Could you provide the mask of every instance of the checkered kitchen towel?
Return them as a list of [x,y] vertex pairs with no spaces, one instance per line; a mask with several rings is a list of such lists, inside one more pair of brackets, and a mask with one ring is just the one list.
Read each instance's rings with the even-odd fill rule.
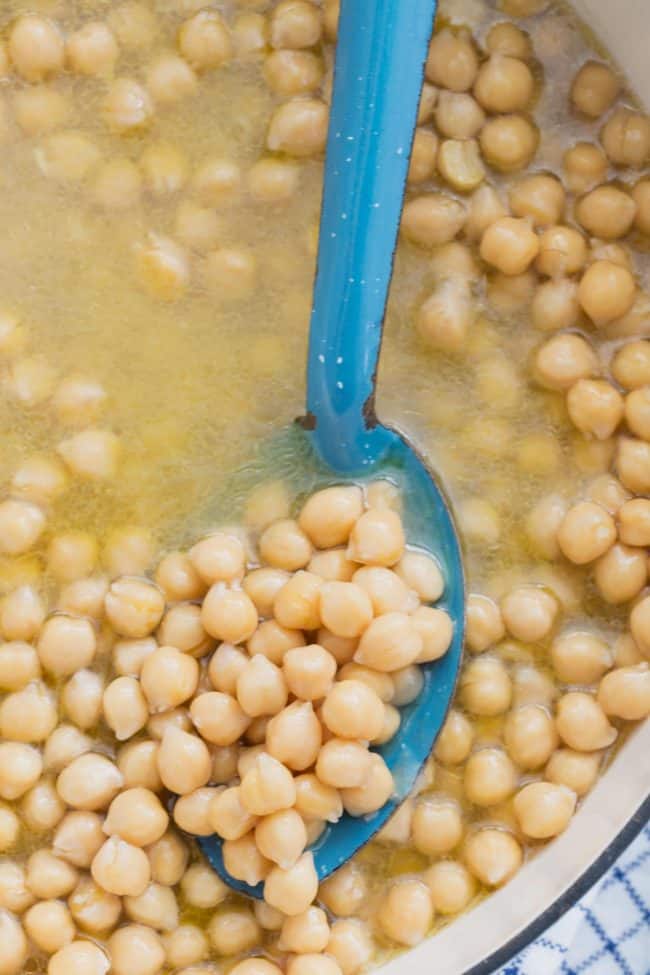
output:
[[579,903],[500,971],[497,975],[650,975],[650,825],[642,832],[605,876]]

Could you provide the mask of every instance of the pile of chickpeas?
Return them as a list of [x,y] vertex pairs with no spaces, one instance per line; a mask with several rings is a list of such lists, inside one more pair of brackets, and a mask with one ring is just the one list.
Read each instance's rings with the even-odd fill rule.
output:
[[[29,322],[9,310],[0,314],[0,392],[11,408],[47,425],[10,472],[0,521],[0,975],[31,971],[59,975],[219,975],[224,961],[239,975],[355,975],[399,946],[411,946],[510,878],[539,846],[564,830],[628,727],[650,714],[650,382],[649,301],[643,264],[650,235],[650,121],[633,103],[618,72],[595,55],[576,65],[554,144],[536,114],[554,58],[553,9],[545,0],[477,0],[465,10],[445,0],[427,60],[397,261],[413,262],[408,313],[402,316],[418,361],[432,364],[432,388],[449,363],[464,369],[498,327],[520,327],[524,363],[487,355],[473,376],[487,410],[475,447],[500,459],[512,436],[502,417],[521,406],[521,389],[575,434],[571,446],[590,481],[559,486],[558,449],[547,435],[532,436],[517,449],[518,474],[545,480],[520,524],[503,526],[488,491],[456,506],[473,579],[467,600],[466,653],[455,701],[415,791],[367,847],[319,886],[309,846],[344,813],[364,817],[393,795],[393,777],[375,748],[399,734],[400,712],[422,689],[421,664],[445,654],[454,624],[436,603],[445,593],[436,558],[404,540],[398,486],[387,480],[327,487],[296,504],[284,482],[261,483],[247,501],[240,525],[215,529],[188,547],[161,546],[146,527],[128,524],[102,535],[60,524],[66,498],[109,497],[130,461],[108,388],[81,369],[59,377],[54,361],[40,354]],[[190,319],[192,296],[246,309],[267,273],[254,243],[233,231],[240,212],[263,211],[280,221],[325,149],[338,0],[240,0],[224,13],[195,0],[159,4],[127,0],[81,23],[59,5],[51,17],[28,11],[5,25],[0,46],[0,139],[6,147],[29,142],[39,175],[86,212],[125,226],[139,206],[146,219],[120,257],[154,310],[167,301]],[[265,135],[242,162],[222,152],[191,160],[182,139],[163,140],[156,129],[181,106],[189,114],[205,88],[237,70],[258,75],[271,100]],[[242,882],[264,884],[264,899],[252,901],[232,892],[204,861],[192,837],[220,835],[226,869]],[[517,535],[519,571],[509,576],[493,557],[504,531]],[[315,253],[315,227],[308,226],[303,248]],[[96,107],[92,127],[74,101]],[[453,477],[453,453],[440,473]]]

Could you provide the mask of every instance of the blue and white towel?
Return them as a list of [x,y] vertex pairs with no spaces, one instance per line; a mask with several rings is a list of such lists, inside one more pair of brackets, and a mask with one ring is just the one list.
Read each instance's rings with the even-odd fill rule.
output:
[[600,882],[596,884],[580,902],[500,971],[497,975],[650,975],[650,825],[642,832]]

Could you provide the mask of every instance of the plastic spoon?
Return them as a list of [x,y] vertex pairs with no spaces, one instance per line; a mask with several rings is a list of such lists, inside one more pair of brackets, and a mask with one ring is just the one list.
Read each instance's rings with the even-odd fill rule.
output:
[[[405,520],[408,537],[435,554],[442,568],[446,587],[442,602],[454,621],[454,641],[443,659],[424,666],[424,687],[418,698],[402,711],[402,721],[396,736],[379,750],[391,769],[397,786],[394,797],[374,815],[363,818],[344,817],[327,828],[312,848],[317,872],[321,880],[337,869],[376,833],[410,792],[442,726],[454,689],[462,651],[464,622],[464,581],[459,541],[444,496],[418,453],[399,432],[378,422],[374,412],[375,376],[410,154],[436,0],[342,0],[326,160],[318,258],[311,323],[307,376],[307,416],[300,421],[318,457],[326,464],[334,480],[397,475],[405,495]],[[251,887],[231,877],[224,868],[219,837],[200,839],[202,849],[217,872],[232,888],[258,898],[263,896],[263,884]]]

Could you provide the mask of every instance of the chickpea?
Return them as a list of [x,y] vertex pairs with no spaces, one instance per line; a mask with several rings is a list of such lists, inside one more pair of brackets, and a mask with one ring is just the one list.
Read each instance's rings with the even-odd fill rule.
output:
[[319,88],[323,77],[323,65],[319,56],[310,51],[294,50],[275,50],[266,57],[264,64],[263,72],[266,83],[273,92],[286,96],[293,96],[307,94]]
[[532,55],[532,45],[529,36],[515,24],[506,21],[494,24],[490,29],[486,38],[486,48],[492,54],[501,54],[526,60]]
[[0,603],[0,628],[6,640],[11,641],[28,641],[33,639],[39,631],[45,617],[45,608],[40,594],[32,587],[28,585],[22,585],[10,592]]
[[365,923],[357,919],[350,920],[340,919],[332,924],[326,949],[328,954],[335,958],[339,965],[343,975],[354,975],[364,968],[371,958],[373,953],[373,941]]
[[602,756],[598,753],[588,753],[577,751],[567,748],[563,748],[556,751],[551,757],[545,771],[546,778],[553,783],[564,786],[580,797],[586,794],[591,788],[597,778]]
[[478,72],[474,86],[474,94],[477,100],[486,111],[494,113],[504,113],[520,111],[526,108],[532,97],[534,89],[534,79],[529,67],[522,60],[502,53],[493,54],[483,63]]
[[150,928],[139,924],[131,924],[119,928],[111,935],[107,945],[111,960],[111,968],[115,975],[156,975],[162,967],[165,957],[164,949],[159,935]]
[[90,811],[105,809],[121,788],[123,783],[122,775],[112,761],[103,756],[95,754],[82,754],[69,763],[58,776],[57,783],[57,790],[63,801],[73,808]]
[[49,689],[44,684],[35,682],[6,696],[0,705],[0,735],[7,740],[34,743],[45,741],[56,726],[58,719],[56,704]]
[[526,220],[505,217],[492,224],[486,231],[481,241],[480,252],[482,259],[506,274],[516,275],[523,273],[536,257],[539,250],[539,242],[537,236],[531,229]]
[[442,136],[455,140],[464,140],[473,139],[479,132],[485,122],[485,114],[476,100],[469,93],[458,93],[442,89],[439,94],[435,110],[435,119],[436,127]]
[[629,393],[625,401],[625,418],[628,426],[632,433],[644,440],[650,440],[650,387],[645,387],[635,390]]
[[[260,654],[253,657],[243,668],[237,679],[237,699],[244,712],[251,717],[276,714],[282,710],[287,703],[288,695],[288,689],[282,670],[264,656]],[[229,744],[232,742],[219,740],[218,744]]]
[[149,8],[136,0],[128,0],[110,9],[108,17],[109,24],[121,44],[126,50],[131,51],[149,47],[155,41],[157,34],[157,25],[153,14]]
[[601,185],[579,200],[576,207],[576,217],[578,221],[589,234],[607,240],[614,240],[625,236],[632,226],[636,213],[636,205],[633,199],[626,193],[612,185]]
[[497,828],[481,828],[469,836],[465,844],[463,854],[467,867],[479,881],[487,886],[498,887],[507,882],[517,871],[521,865],[523,857],[520,845],[510,833]]
[[566,828],[574,812],[577,798],[575,793],[565,786],[544,782],[535,782],[527,785],[518,793],[513,802],[515,814],[520,827],[525,835],[535,839],[546,839],[557,835]]
[[494,716],[504,713],[510,707],[512,696],[512,682],[507,670],[502,661],[496,657],[482,656],[471,661],[465,667],[460,679],[460,691],[461,701],[471,714],[482,716]]
[[[169,886],[179,883],[186,870],[189,855],[189,851],[179,836],[169,829],[160,840],[147,849],[151,870],[151,880]],[[212,871],[209,871],[214,880],[219,880]]]
[[464,787],[465,793],[470,802],[480,806],[491,806],[503,802],[512,795],[516,787],[518,777],[516,768],[506,753],[496,748],[484,748],[471,755],[466,762],[464,777]]
[[[278,592],[274,600],[273,611],[278,623],[285,628],[297,630],[313,630],[318,628],[321,622],[321,588],[325,588],[321,577],[308,571],[300,570],[293,575]],[[328,583],[327,586],[346,586],[351,585],[344,583]]]
[[356,817],[369,815],[380,809],[395,794],[395,784],[392,774],[381,756],[371,753],[369,766],[364,781],[360,786],[341,789],[341,795],[345,811],[350,815]]
[[299,49],[312,47],[319,42],[321,35],[321,16],[317,7],[307,0],[282,0],[272,12],[270,27],[270,41],[273,48]]
[[118,633],[126,637],[138,639],[148,636],[155,628],[162,618],[165,603],[164,598],[157,586],[147,580],[124,576],[114,581],[110,587],[105,600],[106,614],[111,624]]
[[266,733],[266,742],[270,755],[294,771],[302,771],[312,765],[318,754],[322,738],[322,729],[310,702],[295,701],[269,721]]
[[158,931],[172,931],[178,927],[179,911],[175,895],[171,888],[153,883],[148,886],[142,894],[136,897],[128,896],[124,898],[124,905],[125,911],[130,920],[154,929]]
[[440,856],[448,853],[460,843],[464,830],[464,826],[461,811],[457,803],[443,795],[423,797],[415,803],[411,828],[411,838],[416,849],[427,856]]
[[188,164],[185,157],[175,145],[158,141],[147,147],[140,158],[139,163],[143,173],[145,186],[153,196],[160,198],[178,192],[185,184],[188,178]]
[[149,66],[146,73],[146,85],[150,95],[156,104],[165,105],[171,105],[190,97],[194,95],[198,88],[198,79],[192,67],[182,58],[172,52],[160,54]]
[[645,586],[647,579],[647,567],[645,553],[641,550],[620,544],[614,544],[605,555],[598,560],[595,567],[595,581],[602,598],[607,602],[613,604],[621,604],[634,598]]
[[558,745],[558,739],[554,723],[546,709],[538,705],[527,705],[512,711],[506,719],[503,732],[504,743],[511,758],[520,768],[527,770],[537,769],[547,762]]
[[629,720],[642,720],[650,711],[650,671],[647,663],[643,662],[634,666],[620,667],[605,675],[601,680],[598,691],[598,701],[605,714]]
[[297,648],[287,651],[283,659],[283,672],[289,691],[298,698],[305,701],[313,701],[324,697],[331,689],[337,669],[337,660],[326,650],[315,643],[306,647]]
[[434,753],[436,760],[446,766],[458,765],[466,759],[470,752],[474,736],[473,726],[462,712],[452,709],[448,714],[437,740]]
[[[256,818],[242,802],[240,786],[233,786],[217,793],[211,800],[208,814],[210,822],[214,831],[227,840],[236,840],[247,834],[256,824]],[[257,784],[261,781],[264,788],[265,779],[259,775],[259,769],[254,781],[249,782],[248,791],[252,791],[253,785],[257,788]],[[283,777],[282,784],[291,792],[291,785]],[[270,766],[273,771],[275,766]]]
[[64,711],[72,723],[83,730],[93,727],[99,720],[101,716],[104,685],[102,677],[97,673],[91,670],[84,669],[78,671],[67,681],[62,690],[60,701]]
[[48,20],[34,15],[23,15],[16,21],[11,29],[8,42],[8,54],[18,74],[27,82],[38,82],[62,72],[64,65],[64,43],[58,28]]
[[377,916],[378,923],[383,934],[392,941],[411,947],[422,941],[428,932],[433,920],[434,909],[428,887],[419,880],[400,880],[392,885],[383,897]]
[[478,58],[470,38],[464,33],[455,34],[447,27],[436,33],[431,40],[425,70],[427,80],[436,85],[458,92],[466,91],[473,86],[478,70]]
[[20,809],[23,820],[27,828],[35,832],[48,832],[55,828],[64,816],[65,807],[58,795],[52,781],[48,779],[43,779],[23,796],[20,805]]
[[44,900],[33,905],[26,913],[23,919],[25,931],[37,948],[49,955],[53,954],[74,940],[75,927],[67,907],[59,901],[53,900]]
[[50,617],[44,624],[38,637],[37,650],[40,662],[44,669],[58,677],[66,677],[91,664],[96,654],[97,644],[95,629],[89,620],[62,614],[57,614]]
[[556,723],[558,732],[564,743],[571,748],[581,751],[594,751],[610,746],[617,736],[617,732],[609,723],[606,715],[594,697],[584,692],[569,692],[561,697],[558,703]]
[[585,501],[574,505],[566,514],[558,531],[558,541],[563,554],[575,564],[581,565],[593,561],[606,553],[616,540],[616,527],[611,515],[599,505]]
[[52,850],[55,855],[79,868],[87,869],[105,840],[102,817],[95,813],[86,811],[70,811],[64,816],[54,833]]
[[582,379],[578,381],[569,391],[567,397],[567,406],[570,417],[575,426],[583,433],[590,434],[600,440],[605,440],[612,436],[622,419],[624,411],[624,400],[615,388],[607,381],[589,380]]
[[469,241],[479,240],[490,225],[494,222],[507,214],[506,210],[496,190],[491,185],[482,185],[472,195],[469,206],[469,211],[465,225],[464,232]]
[[480,653],[497,643],[505,636],[505,628],[501,612],[497,604],[488,597],[476,594],[470,594],[467,601],[466,614],[466,639],[468,647],[472,652]]
[[335,789],[324,784],[312,773],[306,773],[295,778],[296,797],[295,808],[307,821],[316,819],[334,823],[339,820],[343,812],[343,808],[341,798]]
[[104,975],[110,969],[110,963],[105,953],[99,946],[88,940],[75,940],[63,947],[51,956],[47,969],[48,975]]
[[423,650],[423,639],[412,618],[403,613],[392,612],[374,619],[362,634],[357,651],[354,658],[356,662],[384,672],[394,671],[407,666],[418,659]]
[[570,96],[574,106],[578,111],[592,118],[597,118],[606,112],[617,98],[621,89],[621,84],[619,79],[609,67],[603,64],[589,60],[580,69],[573,80]]
[[434,909],[444,915],[456,914],[465,909],[472,900],[476,891],[476,885],[473,877],[462,863],[452,860],[443,860],[436,863],[425,872],[424,879],[430,891]]
[[353,861],[350,861],[331,875],[324,881],[319,890],[319,898],[331,912],[339,917],[349,917],[357,913],[367,895],[367,887],[364,875],[360,866]]
[[108,838],[94,857],[91,866],[91,874],[96,883],[107,892],[122,896],[126,895],[137,896],[143,893],[150,881],[150,865],[146,853],[139,847],[130,844],[115,834]]
[[44,767],[48,770],[56,772],[61,771],[64,766],[80,755],[90,750],[92,742],[80,730],[71,725],[61,724],[52,731],[45,744],[43,753]]
[[505,625],[509,633],[516,639],[531,643],[544,639],[552,629],[559,609],[557,601],[552,594],[539,587],[533,586],[523,586],[509,592],[502,601],[501,608]]
[[535,266],[540,273],[556,279],[564,274],[574,274],[583,267],[587,256],[587,248],[584,238],[577,230],[561,225],[549,227],[543,231],[539,239],[539,252]]
[[600,139],[605,152],[612,163],[617,166],[623,166],[639,169],[645,165],[650,153],[650,121],[646,115],[634,112],[626,108],[618,108],[608,119],[600,133]]
[[232,58],[232,43],[227,26],[219,13],[209,10],[201,10],[182,24],[178,36],[178,42],[180,53],[193,70],[200,72],[210,70],[220,66]]
[[162,937],[167,963],[175,969],[202,962],[206,959],[209,953],[209,945],[207,937],[198,926],[191,924],[182,924]]
[[284,869],[288,869],[295,864],[307,845],[307,832],[304,822],[299,813],[292,809],[278,811],[262,818],[255,828],[254,835],[254,841],[261,854],[266,858]]
[[124,778],[124,784],[125,788],[141,787],[149,789],[154,792],[160,791],[163,787],[158,770],[157,759],[159,748],[158,741],[145,740],[128,743],[119,750],[117,758],[118,767]]
[[4,859],[0,864],[0,910],[6,910],[16,914],[21,914],[35,902],[36,898],[28,888],[26,884],[25,870],[23,866],[9,859]]
[[121,793],[112,801],[102,830],[109,836],[115,835],[135,846],[148,846],[161,838],[167,829],[169,818],[157,797],[149,790],[142,788],[131,788]]
[[[457,236],[463,227],[466,217],[466,208],[464,204],[443,193],[427,193],[412,198],[405,203],[402,216],[402,231],[408,240],[424,248],[431,248],[449,242]],[[367,512],[364,518],[371,512]]]
[[203,786],[208,782],[211,772],[210,753],[201,739],[178,728],[171,726],[165,730],[157,755],[158,771],[165,787],[180,795],[185,795]]
[[361,787],[370,771],[371,761],[371,755],[363,745],[358,742],[337,738],[331,738],[321,747],[316,760],[316,773],[320,781],[326,785],[336,789],[347,789]]
[[45,528],[46,520],[45,515],[40,508],[28,501],[10,499],[0,503],[0,553],[7,555],[20,555],[26,552],[36,544]]
[[629,391],[638,389],[650,383],[650,343],[646,340],[628,342],[617,350],[612,362],[612,372],[617,382],[625,389]]
[[269,204],[284,203],[293,197],[298,187],[300,171],[297,165],[289,161],[270,157],[260,159],[252,166],[247,175],[247,183],[250,194],[256,201]]
[[118,134],[125,134],[146,128],[152,120],[153,114],[153,106],[147,90],[138,82],[132,78],[121,77],[113,81],[104,102],[104,119],[111,130]]
[[345,638],[336,636],[326,629],[321,627],[317,632],[317,636],[318,644],[324,647],[336,660],[339,665],[343,666],[351,662],[358,646],[358,640],[354,638]]
[[[73,131],[55,133],[48,136],[43,142],[37,153],[37,161],[40,169],[45,175],[54,179],[61,183],[77,182],[83,180],[91,171],[100,159],[100,152],[94,143],[82,133]],[[44,376],[37,376],[43,382]]]
[[233,40],[236,53],[241,58],[253,58],[263,53],[268,41],[268,27],[266,19],[262,13],[244,13],[235,18],[232,26]]
[[531,218],[535,225],[544,228],[559,224],[564,212],[566,197],[562,184],[556,177],[545,174],[533,174],[517,181],[509,192],[509,200],[512,211],[517,218]]
[[535,358],[535,374],[538,381],[545,388],[560,391],[568,391],[578,380],[591,378],[599,374],[600,365],[597,355],[585,339],[575,334],[565,333],[551,338],[539,349]]
[[67,896],[75,888],[78,878],[78,872],[72,865],[57,857],[45,848],[34,851],[27,861],[25,878],[26,885],[35,897],[41,899],[49,899]]
[[647,442],[631,438],[623,437],[619,439],[616,460],[616,465],[618,476],[625,487],[632,492],[640,494],[647,494],[650,490],[650,446]]
[[419,309],[417,321],[418,332],[425,343],[432,348],[451,353],[463,351],[469,332],[475,317],[471,292],[466,281],[450,278],[440,283]]
[[311,906],[303,914],[287,917],[283,922],[280,935],[279,946],[282,950],[301,954],[322,952],[326,950],[330,937],[330,929],[327,916],[321,908]]
[[512,172],[526,167],[532,160],[537,150],[539,139],[538,129],[526,118],[516,114],[499,116],[487,121],[480,132],[479,141],[485,161],[495,169],[501,172]]
[[228,888],[207,864],[201,863],[195,863],[183,874],[180,883],[182,894],[189,905],[203,909],[207,909],[217,906],[223,902],[228,894]]
[[74,73],[87,76],[103,76],[111,74],[119,54],[119,50],[115,36],[109,27],[101,21],[90,21],[68,36],[66,44],[66,57],[68,65]]
[[[392,676],[353,662],[348,662],[341,667],[338,673],[338,680],[353,680],[358,681],[366,685],[384,702],[393,701],[396,695],[396,682]],[[413,683],[407,676],[403,684],[410,690]],[[420,668],[412,667],[405,670],[421,673]],[[418,692],[414,692],[416,697],[421,688],[421,683],[418,687]],[[394,673],[398,675],[399,671]]]
[[169,601],[174,601],[198,599],[204,595],[207,587],[200,576],[189,555],[179,552],[171,552],[162,559],[156,570],[155,581]]
[[282,152],[295,157],[307,157],[319,154],[325,149],[328,119],[328,107],[322,100],[302,98],[288,101],[275,110],[271,118],[265,144],[270,151]]
[[624,544],[635,546],[645,546],[650,545],[650,500],[642,498],[633,498],[622,503],[617,513],[619,537]]
[[146,656],[143,662],[140,675],[142,691],[152,712],[164,711],[178,706],[193,696],[197,689],[199,677],[199,666],[195,658],[170,646],[162,646]]
[[650,180],[646,179],[641,179],[636,183],[631,192],[632,197],[637,206],[635,225],[640,232],[645,235],[650,234]]
[[260,936],[260,929],[251,911],[247,909],[242,910],[225,909],[216,913],[211,920],[208,929],[209,938],[215,950],[222,955],[230,955],[250,950],[257,942]]
[[27,458],[16,470],[12,478],[11,485],[12,494],[37,505],[50,503],[65,493],[68,487],[68,479],[64,468],[60,461],[56,458],[40,454],[33,454]]
[[415,132],[411,153],[407,180],[410,185],[418,184],[432,179],[435,171],[438,148],[438,137],[434,132],[418,127]]
[[561,683],[585,685],[591,684],[598,680],[612,666],[612,657],[606,642],[586,631],[576,630],[561,634],[551,643],[551,659],[556,674]]
[[303,854],[293,866],[287,869],[275,866],[270,871],[265,881],[264,888],[264,898],[267,903],[289,916],[301,915],[311,904],[315,898],[318,890],[318,879],[313,861],[313,855],[307,852]]

